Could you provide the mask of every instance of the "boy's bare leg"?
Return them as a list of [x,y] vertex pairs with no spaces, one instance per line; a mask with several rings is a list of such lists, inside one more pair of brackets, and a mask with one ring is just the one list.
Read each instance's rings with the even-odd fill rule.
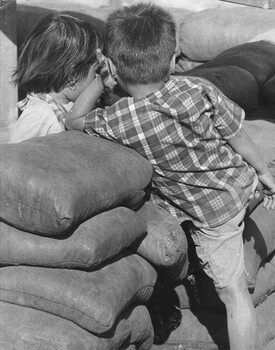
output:
[[243,273],[239,280],[232,285],[221,289],[217,289],[220,298],[225,304],[227,312],[227,320],[230,346],[230,350],[255,350],[256,319],[255,309],[247,287],[247,282],[245,274]]

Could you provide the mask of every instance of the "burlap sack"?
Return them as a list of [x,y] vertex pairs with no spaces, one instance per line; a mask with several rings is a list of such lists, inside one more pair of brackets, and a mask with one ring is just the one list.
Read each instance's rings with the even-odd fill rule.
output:
[[266,81],[266,83],[262,86],[261,91],[262,96],[263,96],[266,101],[272,104],[275,104],[275,75],[273,75],[270,79]]
[[140,219],[145,225],[146,234],[137,240],[137,242],[130,249],[143,257],[155,266],[163,267],[176,266],[183,258],[186,259],[187,253],[187,242],[185,234],[178,222],[169,212],[152,202],[148,201],[136,212],[140,218]]
[[[165,342],[166,344],[154,345],[151,350],[168,350],[178,348],[197,350],[198,349],[208,350],[229,349],[226,316],[214,311],[208,310],[200,306],[198,306],[190,310],[188,309],[181,309],[181,321],[179,326],[175,329],[171,329],[170,333]],[[275,333],[274,327],[275,321],[275,313],[273,312],[275,305],[275,292],[262,303],[256,307],[257,328],[256,341],[256,349],[265,350],[274,337]]]
[[0,219],[22,230],[50,236],[59,235],[70,231],[86,220],[99,213],[121,205],[133,208],[138,207],[142,201],[145,194],[144,190],[151,180],[152,172],[151,164],[136,152],[117,143],[75,131],[68,131],[61,133],[28,140],[18,144],[0,144],[0,180],[1,186]]
[[243,68],[232,65],[227,65],[215,66],[207,67],[202,65],[190,70],[183,73],[176,73],[177,76],[192,76],[199,77],[205,79],[213,84],[222,91],[222,93],[236,103],[245,110],[250,110],[256,108],[258,103],[259,97],[258,99],[259,90],[258,85],[255,78],[250,72]]
[[257,277],[255,289],[253,292],[252,297],[254,305],[257,306],[266,300],[269,296],[275,292],[275,257],[273,256],[271,260],[263,263],[259,270]]
[[154,333],[149,314],[145,306],[132,306],[125,310],[117,320],[112,330],[100,337],[92,334],[74,323],[68,320],[46,312],[32,308],[12,304],[3,302],[0,302],[0,348],[4,350],[107,350],[115,350],[128,349],[132,343],[135,349],[144,350],[148,350],[152,347]]
[[245,266],[250,278],[251,287],[255,285],[258,272],[261,264],[274,252],[275,248],[275,218],[274,211],[270,210],[270,211],[265,210],[262,205],[259,205],[256,210],[251,213],[250,216],[245,219],[244,240],[244,246]]
[[0,221],[0,265],[28,265],[61,268],[94,268],[106,260],[111,258],[123,250],[129,247],[136,239],[144,234],[146,229],[145,224],[134,211],[123,207],[119,207],[99,214],[80,225],[75,231],[69,234],[58,238],[46,237],[36,235],[19,230]]
[[149,263],[140,256],[126,252],[115,257],[110,263],[103,266],[98,270],[94,271],[75,270],[22,266],[1,267],[0,272],[0,300],[19,305],[27,306],[51,313],[74,322],[83,328],[93,333],[100,334],[107,332],[113,327],[117,318],[130,304],[143,304],[150,298],[157,278],[157,273]]
[[259,8],[247,7],[239,7],[235,8],[213,8],[188,15],[182,21],[179,36],[181,52],[192,61],[209,61],[222,52],[232,47],[252,41],[254,37],[269,31],[275,28],[275,11],[265,11]]
[[275,74],[275,62],[274,58],[275,52],[275,44],[267,41],[258,41],[235,46],[231,48],[224,51],[212,59],[208,62],[200,66],[200,68],[219,67],[226,66],[230,65],[239,67],[249,72],[253,75],[256,80],[258,84],[260,89],[266,82],[269,79]]

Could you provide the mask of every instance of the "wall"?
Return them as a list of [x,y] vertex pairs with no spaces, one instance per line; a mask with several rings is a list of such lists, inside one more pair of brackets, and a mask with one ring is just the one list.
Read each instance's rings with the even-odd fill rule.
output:
[[[240,6],[242,5],[238,5],[218,0],[142,0],[144,2],[151,2],[166,7],[182,8],[197,12],[207,8]],[[69,6],[73,4],[77,4],[84,5],[97,8],[95,7],[107,6],[116,7],[125,5],[129,5],[141,1],[141,0],[66,0],[66,2]],[[31,4],[35,5],[44,4],[48,7],[57,5],[59,1],[57,0],[17,0],[17,3],[22,4]]]
[[17,109],[16,105],[17,101],[17,89],[10,83],[13,70],[16,66],[17,60],[16,33],[16,4],[15,0],[10,0],[6,1],[3,1],[0,7],[0,96],[0,142],[6,142],[8,135],[8,123],[17,119]]

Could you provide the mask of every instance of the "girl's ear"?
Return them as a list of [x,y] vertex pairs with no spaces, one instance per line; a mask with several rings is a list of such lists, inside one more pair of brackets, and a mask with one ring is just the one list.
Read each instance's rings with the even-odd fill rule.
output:
[[176,53],[175,53],[172,58],[172,59],[170,63],[170,72],[171,74],[175,73],[176,58]]
[[67,85],[67,86],[69,89],[74,91],[75,90],[77,85],[77,81],[73,80],[71,80]]

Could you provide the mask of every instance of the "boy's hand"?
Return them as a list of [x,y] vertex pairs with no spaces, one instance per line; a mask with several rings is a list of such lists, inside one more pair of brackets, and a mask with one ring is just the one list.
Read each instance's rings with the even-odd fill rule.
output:
[[263,203],[263,207],[267,210],[272,209],[272,211],[275,207],[275,185],[272,174],[270,173],[266,173],[262,174],[258,174],[258,178],[261,183],[263,186],[263,192],[264,196]]

